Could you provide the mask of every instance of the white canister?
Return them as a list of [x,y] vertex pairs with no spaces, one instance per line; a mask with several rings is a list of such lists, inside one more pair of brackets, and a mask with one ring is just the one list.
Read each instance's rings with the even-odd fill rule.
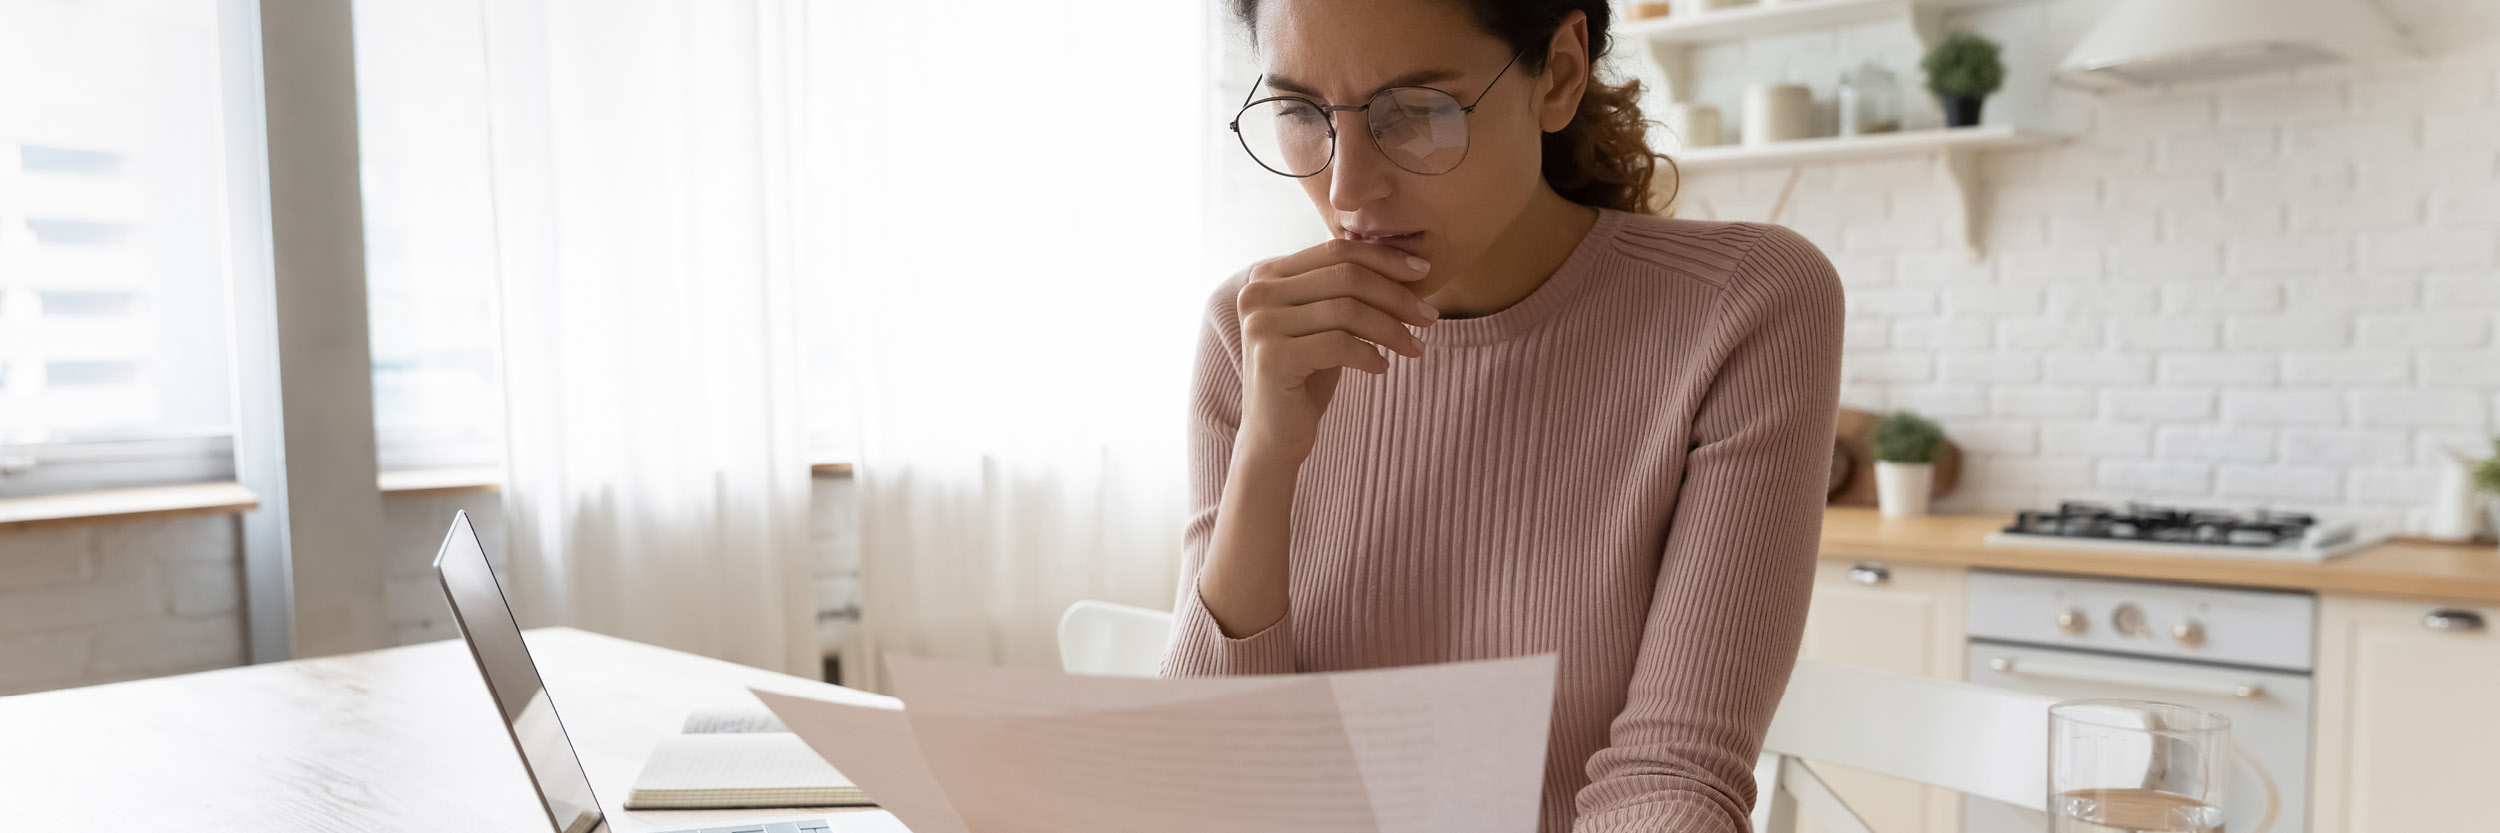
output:
[[1804,85],[1757,83],[1747,89],[1742,135],[1744,144],[1750,146],[1809,137],[1813,118],[1811,90]]
[[1933,464],[1877,461],[1875,466],[1879,509],[1882,517],[1917,517],[1927,515],[1933,486]]
[[[2455,542],[2469,541],[2476,538],[2483,520],[2480,510],[2485,509],[2486,497],[2480,493],[2472,481],[2471,470],[2476,461],[2451,449],[2442,454],[2441,468],[2425,535],[2433,539]],[[2495,524],[2500,524],[2500,516],[2495,516]]]
[[1672,106],[1666,114],[1667,125],[1683,148],[1698,148],[1716,146],[1722,142],[1723,125],[1720,112],[1715,106],[1685,103]]

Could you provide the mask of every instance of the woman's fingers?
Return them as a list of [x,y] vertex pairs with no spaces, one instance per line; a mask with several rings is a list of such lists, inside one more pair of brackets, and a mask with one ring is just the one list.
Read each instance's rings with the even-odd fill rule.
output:
[[1260,267],[1281,277],[1301,274],[1333,264],[1346,263],[1361,265],[1383,276],[1402,282],[1419,280],[1429,272],[1431,265],[1423,259],[1386,245],[1341,239],[1331,240],[1267,262]]
[[1332,330],[1289,339],[1285,345],[1290,355],[1283,364],[1303,378],[1313,373],[1339,367],[1356,369],[1375,374],[1386,374],[1388,361],[1374,344],[1341,330]]
[[1333,298],[1348,297],[1360,300],[1399,320],[1418,326],[1430,326],[1439,312],[1414,294],[1410,286],[1389,279],[1360,264],[1340,263],[1297,274],[1260,279],[1256,277],[1244,284],[1236,300],[1237,306],[1245,316],[1258,310],[1308,304]]
[[[1344,367],[1376,374],[1386,373],[1389,362],[1382,348],[1412,357],[1422,355],[1422,344],[1406,326],[1429,327],[1439,315],[1417,296],[1411,282],[1424,276],[1430,265],[1391,247],[1339,239],[1256,265],[1235,299],[1246,346],[1261,377],[1272,390],[1297,390],[1318,374]],[[1326,373],[1326,387],[1333,388],[1335,373]]]
[[1410,357],[1420,357],[1423,343],[1407,330],[1405,323],[1363,300],[1341,296],[1293,306],[1266,309],[1255,312],[1245,322],[1245,328],[1254,328],[1257,333],[1271,333],[1287,337],[1305,336],[1332,330],[1345,331],[1372,343]]

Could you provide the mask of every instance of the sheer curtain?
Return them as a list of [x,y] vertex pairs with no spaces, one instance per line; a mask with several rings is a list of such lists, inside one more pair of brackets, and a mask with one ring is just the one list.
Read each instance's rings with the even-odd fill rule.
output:
[[509,451],[506,503],[513,594],[527,624],[564,624],[810,677],[820,674],[807,577],[807,470],[797,407],[795,170],[799,7],[785,0],[487,0],[483,9],[497,244],[504,322]]
[[813,187],[829,197],[808,238],[836,265],[856,387],[862,574],[861,626],[844,654],[844,683],[880,690],[886,652],[1015,665],[1056,667],[1055,618],[1068,603],[1086,597],[1168,608],[1175,584],[1183,513],[1183,432],[1191,354],[1204,296],[1224,274],[1202,252],[1206,159],[1224,129],[1207,96],[1210,35],[1203,2],[1096,0],[1087,3],[849,4],[811,9]]

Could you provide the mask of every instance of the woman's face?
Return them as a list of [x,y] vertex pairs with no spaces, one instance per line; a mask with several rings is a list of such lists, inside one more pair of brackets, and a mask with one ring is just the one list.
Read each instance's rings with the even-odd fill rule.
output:
[[[1517,64],[1502,72],[1514,53],[1509,45],[1481,30],[1465,8],[1448,0],[1268,0],[1259,5],[1256,33],[1267,75],[1260,95],[1299,95],[1331,105],[1362,105],[1385,86],[1426,86],[1478,107],[1466,118],[1469,143],[1464,160],[1446,173],[1422,176],[1395,165],[1370,139],[1366,112],[1335,113],[1339,138],[1333,161],[1320,173],[1298,180],[1335,237],[1355,239],[1409,233],[1379,241],[1430,260],[1434,271],[1415,287],[1423,296],[1474,270],[1470,268],[1525,209],[1541,186],[1541,133],[1565,127],[1577,108],[1580,89],[1552,90],[1555,72],[1533,77]],[[1575,40],[1553,57],[1557,62],[1582,49]],[[1555,40],[1569,40],[1581,28],[1568,24]]]

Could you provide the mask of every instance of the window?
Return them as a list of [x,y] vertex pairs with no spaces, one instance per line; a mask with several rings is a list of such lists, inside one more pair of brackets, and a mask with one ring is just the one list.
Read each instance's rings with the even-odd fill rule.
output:
[[0,0],[0,78],[13,79],[0,87],[0,496],[231,476],[232,395],[225,182],[216,3],[212,0]]
[[496,248],[481,17],[475,4],[419,0],[356,0],[353,6],[377,455],[383,470],[500,464],[504,456]]
[[[476,5],[425,0],[354,0],[363,196],[378,457],[384,470],[500,464],[503,458],[504,416],[495,203],[488,94],[490,87],[482,18]],[[809,327],[804,359],[808,449],[815,461],[851,461],[857,453],[848,401],[853,383],[834,327]],[[830,309],[839,290],[810,281],[802,290],[806,309]],[[613,233],[587,227],[582,234]]]

